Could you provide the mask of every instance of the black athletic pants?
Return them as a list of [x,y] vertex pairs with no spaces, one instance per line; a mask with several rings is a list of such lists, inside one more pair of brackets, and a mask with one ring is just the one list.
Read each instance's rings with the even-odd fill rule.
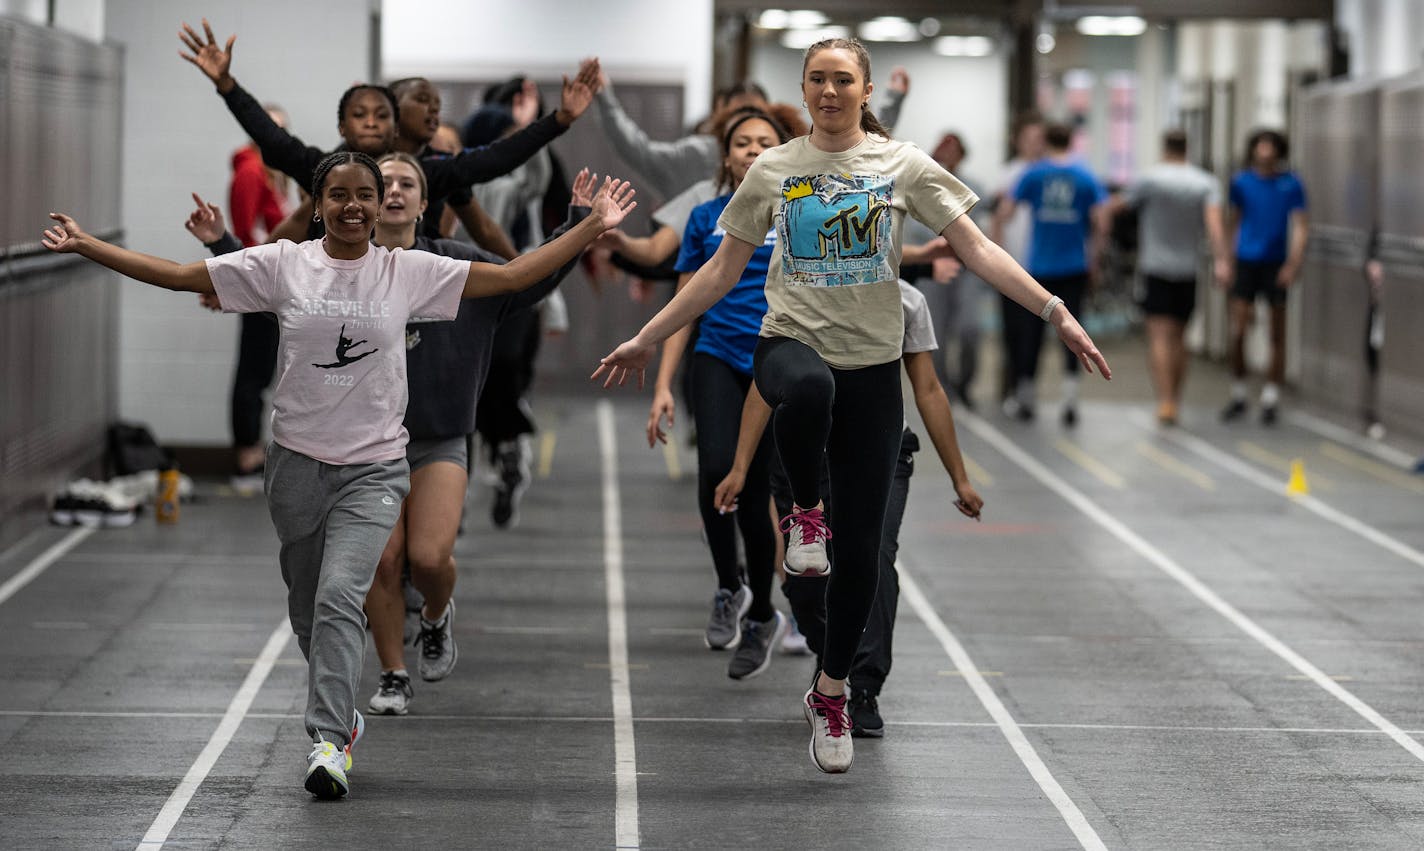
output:
[[260,446],[262,432],[263,394],[271,383],[277,362],[280,328],[271,314],[246,313],[241,315],[238,359],[231,392],[230,407],[231,428],[234,447]]
[[[1005,342],[1015,384],[1009,390],[1015,390],[1019,382],[1035,380],[1045,332],[1043,320],[1006,297],[1002,296]],[[1049,292],[1062,298],[1067,309],[1076,317],[1080,316],[1088,279],[1086,273],[1064,277],[1044,278],[1039,281]],[[1077,357],[1067,347],[1063,346],[1065,369],[1068,374],[1076,373],[1080,367]]]

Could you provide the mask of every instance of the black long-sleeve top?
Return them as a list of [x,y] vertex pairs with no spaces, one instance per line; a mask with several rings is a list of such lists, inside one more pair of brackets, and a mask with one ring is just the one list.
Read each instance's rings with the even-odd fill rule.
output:
[[[467,149],[454,156],[424,152],[419,158],[426,177],[428,210],[440,210],[453,190],[507,175],[568,129],[558,121],[553,112],[518,132],[485,146]],[[309,192],[316,167],[328,153],[309,145],[276,124],[257,100],[236,82],[229,92],[221,94],[231,113],[261,152],[265,166],[284,172]],[[438,215],[429,215],[426,219],[426,233],[438,237]],[[348,149],[343,143],[336,151]]]

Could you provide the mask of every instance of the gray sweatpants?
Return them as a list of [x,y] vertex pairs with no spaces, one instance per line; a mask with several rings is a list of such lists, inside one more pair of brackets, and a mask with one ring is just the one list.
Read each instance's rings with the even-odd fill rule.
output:
[[407,460],[350,465],[330,465],[272,443],[268,447],[265,478],[268,506],[280,544],[280,567],[288,589],[289,620],[309,667],[309,690],[305,719],[307,732],[339,746],[347,744],[353,728],[355,696],[361,674],[366,641],[366,623],[363,606],[381,554],[393,529],[410,486]]

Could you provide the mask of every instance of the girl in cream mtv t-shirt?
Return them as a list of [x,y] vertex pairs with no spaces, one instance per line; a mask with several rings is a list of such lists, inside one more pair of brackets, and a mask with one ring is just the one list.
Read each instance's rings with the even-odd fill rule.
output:
[[854,39],[828,39],[806,51],[800,86],[814,126],[810,135],[762,153],[720,218],[727,238],[675,298],[635,336],[604,358],[595,374],[609,384],[643,372],[657,344],[718,301],[732,287],[773,222],[779,233],[766,288],[769,308],[754,355],[754,382],[774,410],[773,435],[795,502],[782,527],[787,536],[786,570],[792,574],[825,575],[831,532],[823,515],[818,472],[825,456],[836,500],[835,567],[828,584],[823,666],[801,704],[812,731],[810,756],[822,772],[846,772],[854,758],[844,687],[875,596],[882,525],[900,445],[903,416],[898,363],[904,329],[898,282],[901,225],[907,213],[944,236],[965,266],[1015,301],[1056,324],[1061,338],[1089,365],[1107,371],[1106,361],[1070,314],[964,215],[977,199],[958,181],[913,146],[893,142],[867,108],[872,90],[869,53]]

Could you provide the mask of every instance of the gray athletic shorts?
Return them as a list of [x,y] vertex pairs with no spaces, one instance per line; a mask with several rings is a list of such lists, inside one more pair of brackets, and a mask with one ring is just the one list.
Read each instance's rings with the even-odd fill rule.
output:
[[457,465],[462,469],[467,469],[468,459],[468,450],[466,437],[460,436],[451,438],[426,440],[411,439],[407,444],[406,457],[412,473],[421,468],[435,462],[447,461]]

